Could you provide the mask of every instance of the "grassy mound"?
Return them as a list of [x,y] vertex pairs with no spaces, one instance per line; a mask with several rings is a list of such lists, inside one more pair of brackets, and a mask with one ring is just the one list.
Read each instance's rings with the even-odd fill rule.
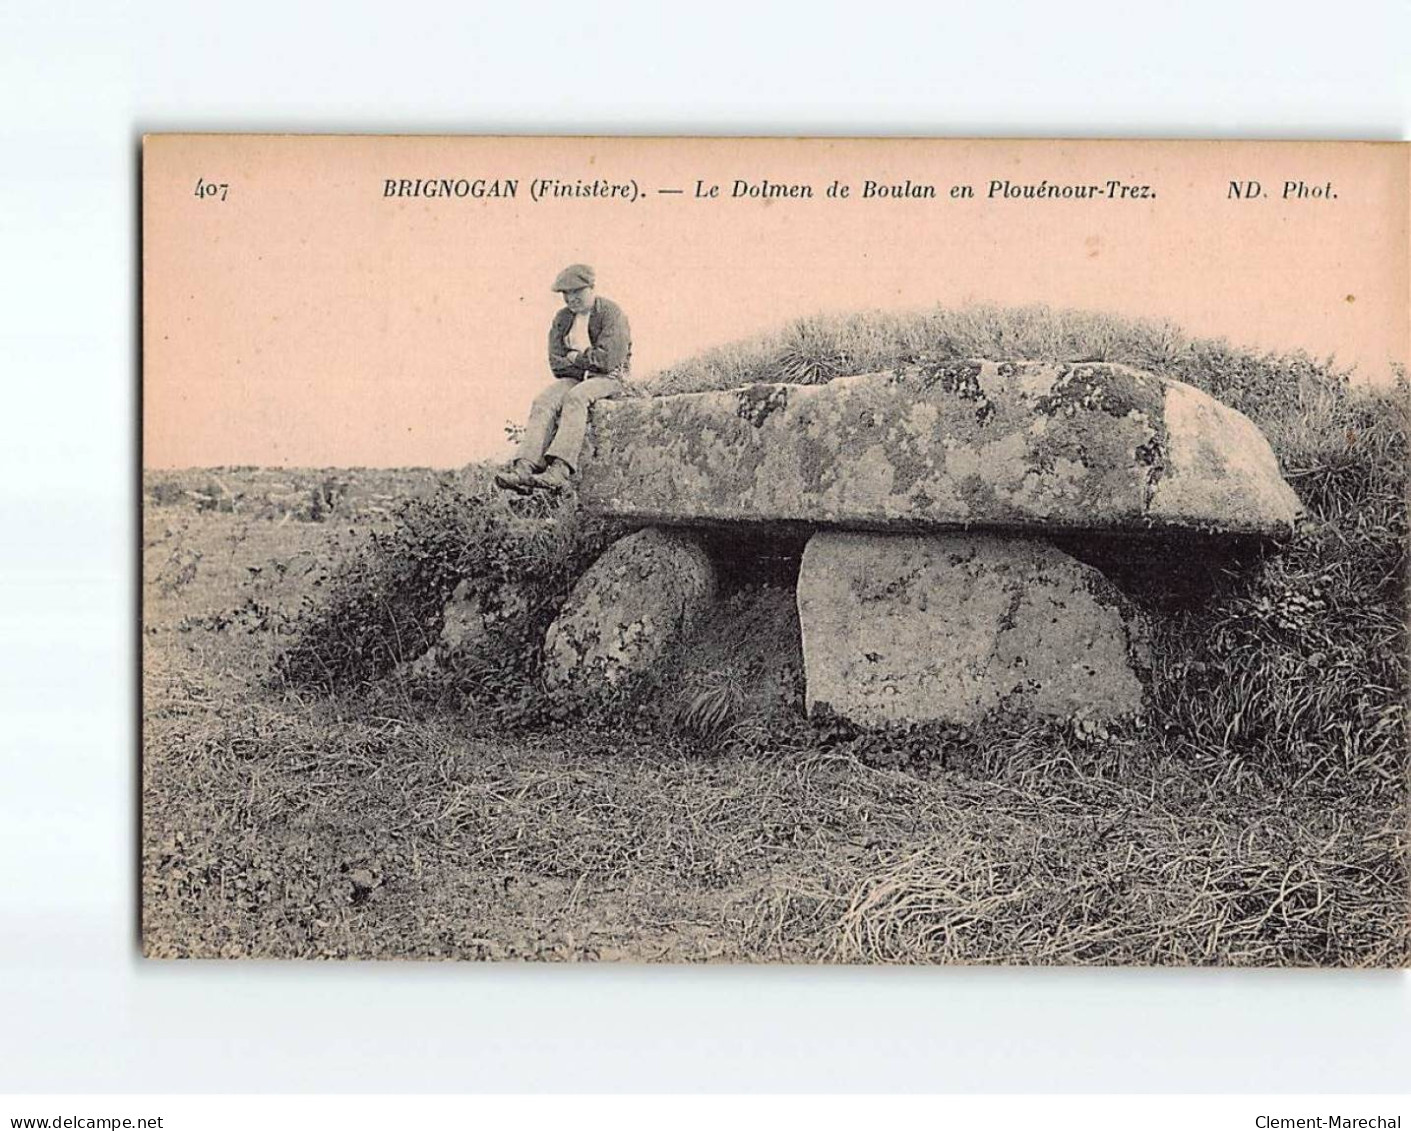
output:
[[[1256,355],[1219,341],[1189,340],[1175,326],[1079,312],[979,307],[806,319],[768,337],[714,350],[670,368],[638,387],[638,394],[662,394],[769,381],[813,383],[889,367],[905,357],[1094,358],[1131,363],[1200,388],[1251,417],[1268,436],[1310,516],[1292,543],[1256,567],[1213,573],[1199,600],[1166,600],[1153,610],[1159,628],[1150,725],[1140,741],[1165,757],[1218,759],[1233,774],[1340,786],[1351,780],[1372,794],[1405,787],[1407,384],[1402,372],[1378,384],[1353,384],[1346,373],[1302,355]],[[497,585],[527,588],[529,610],[502,626],[497,653],[471,675],[472,695],[493,706],[510,694],[532,697],[535,647],[573,581],[615,533],[579,520],[573,510],[524,512],[532,503],[510,502],[474,477],[403,506],[396,525],[332,582],[329,597],[307,611],[299,644],[284,657],[283,671],[294,680],[346,684],[380,676],[427,649],[439,629],[440,608],[458,582],[469,579],[491,600]],[[717,736],[762,712],[747,702],[747,685],[764,669],[748,657],[709,674],[698,663],[672,675],[687,696],[668,712],[696,735]]]

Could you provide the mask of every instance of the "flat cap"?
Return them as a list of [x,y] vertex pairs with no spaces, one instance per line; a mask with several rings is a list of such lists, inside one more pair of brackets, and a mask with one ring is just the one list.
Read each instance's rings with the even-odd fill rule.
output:
[[595,285],[595,272],[591,266],[584,264],[572,264],[561,271],[555,279],[551,289],[556,292],[563,292]]

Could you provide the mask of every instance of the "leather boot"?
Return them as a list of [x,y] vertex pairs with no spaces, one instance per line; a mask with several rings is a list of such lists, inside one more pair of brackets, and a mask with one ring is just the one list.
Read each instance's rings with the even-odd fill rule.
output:
[[498,487],[521,494],[527,494],[531,491],[535,469],[526,459],[516,459],[506,468],[494,474],[494,482]]
[[568,464],[561,460],[551,458],[546,469],[531,476],[530,481],[531,486],[535,488],[557,492],[566,489],[572,483],[572,472]]

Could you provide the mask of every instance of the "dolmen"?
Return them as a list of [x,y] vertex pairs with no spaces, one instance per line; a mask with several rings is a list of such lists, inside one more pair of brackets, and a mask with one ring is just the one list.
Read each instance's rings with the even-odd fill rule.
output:
[[706,616],[720,584],[703,532],[728,527],[765,537],[807,535],[796,584],[808,708],[870,726],[933,721],[974,722],[999,709],[1025,716],[1124,717],[1141,711],[1149,632],[1133,603],[1103,573],[1059,548],[1054,541],[1139,534],[1154,557],[1193,539],[1278,539],[1292,531],[1301,507],[1265,437],[1249,419],[1191,386],[1119,364],[973,360],[946,363],[921,360],[884,372],[838,378],[821,385],[761,384],[729,390],[604,401],[594,405],[578,493],[583,510],[643,525],[610,548],[580,580],[545,639],[543,672],[550,689],[608,687],[653,667]]

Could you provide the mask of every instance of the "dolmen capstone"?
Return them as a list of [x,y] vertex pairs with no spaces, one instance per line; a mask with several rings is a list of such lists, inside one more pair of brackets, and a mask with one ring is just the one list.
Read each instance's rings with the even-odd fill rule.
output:
[[1121,717],[1141,710],[1148,630],[1132,602],[1099,571],[1059,549],[1050,539],[1077,534],[1273,539],[1290,532],[1302,508],[1266,439],[1248,418],[1188,385],[1118,364],[919,360],[886,372],[839,378],[822,385],[762,384],[728,390],[597,402],[584,454],[578,498],[586,511],[642,523],[649,527],[614,547],[583,576],[545,644],[545,679],[557,688],[617,682],[655,662],[695,625],[712,600],[717,582],[698,530],[725,527],[809,535],[796,582],[809,712],[830,712],[863,724],[977,720],[998,709],[1031,716]]

